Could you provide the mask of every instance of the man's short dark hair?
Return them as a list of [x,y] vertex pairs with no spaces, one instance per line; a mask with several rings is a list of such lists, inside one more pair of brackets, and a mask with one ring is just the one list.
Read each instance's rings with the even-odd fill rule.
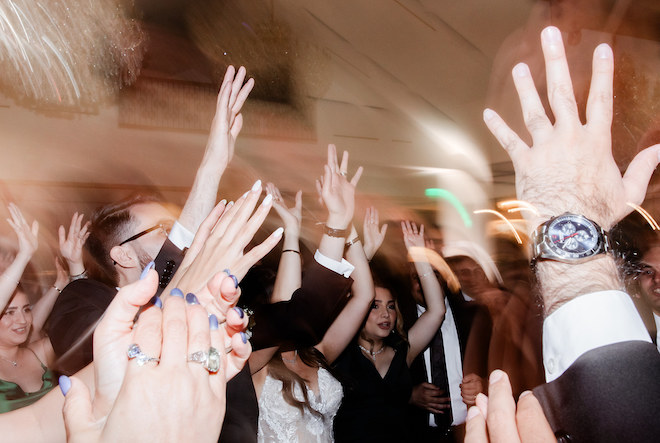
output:
[[118,285],[119,275],[109,254],[112,248],[122,242],[125,238],[130,236],[130,232],[135,221],[130,211],[133,206],[145,203],[162,203],[162,199],[153,194],[134,194],[118,202],[107,204],[96,209],[91,218],[90,235],[85,244],[86,251],[88,256],[86,266],[91,277],[114,287]]

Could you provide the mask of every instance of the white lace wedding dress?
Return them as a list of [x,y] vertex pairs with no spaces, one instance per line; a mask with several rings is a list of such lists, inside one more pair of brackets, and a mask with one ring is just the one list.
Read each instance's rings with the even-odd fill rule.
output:
[[[299,409],[292,406],[285,402],[282,393],[282,382],[267,375],[259,400],[258,442],[269,442],[302,443],[313,442],[320,443],[333,442],[333,420],[341,404],[343,393],[341,384],[326,369],[318,368],[318,375],[319,397],[317,398],[313,391],[307,388],[307,392],[310,404],[317,411],[321,413],[322,417],[313,414],[306,409],[302,416]],[[294,384],[294,397],[299,400],[304,400],[300,385]]]

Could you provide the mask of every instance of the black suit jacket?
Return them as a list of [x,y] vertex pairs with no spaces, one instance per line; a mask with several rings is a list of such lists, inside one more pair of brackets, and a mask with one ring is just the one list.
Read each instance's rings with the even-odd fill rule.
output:
[[660,441],[660,355],[654,344],[638,341],[630,341],[596,348],[582,355],[557,379],[533,389],[534,395],[539,399],[548,420],[559,441],[570,442],[654,442]]
[[[117,289],[92,279],[82,279],[73,281],[64,288],[55,303],[47,322],[47,332],[58,359],[56,365],[57,370],[67,375],[71,375],[84,367],[93,360],[93,331],[97,323],[117,293]],[[184,253],[168,239],[164,244],[154,261],[160,278],[157,294],[160,294],[167,285],[183,258]]]

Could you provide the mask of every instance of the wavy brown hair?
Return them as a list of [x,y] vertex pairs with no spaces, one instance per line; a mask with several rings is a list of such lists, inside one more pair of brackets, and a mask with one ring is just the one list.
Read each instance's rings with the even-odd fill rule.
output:
[[[310,382],[288,368],[283,361],[281,355],[281,351],[278,351],[273,357],[268,364],[269,375],[275,379],[282,381],[282,394],[285,402],[298,409],[303,416],[305,409],[309,410],[312,414],[318,417],[322,417],[321,413],[313,408],[309,401],[306,382]],[[315,348],[311,347],[306,349],[297,350],[297,355],[304,364],[313,368],[324,368],[334,376],[333,370],[331,369],[322,353]],[[297,400],[293,394],[296,383],[300,386],[303,396],[303,401]]]

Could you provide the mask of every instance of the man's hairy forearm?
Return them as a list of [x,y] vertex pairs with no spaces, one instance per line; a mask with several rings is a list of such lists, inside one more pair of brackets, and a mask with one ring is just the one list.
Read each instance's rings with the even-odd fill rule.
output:
[[536,273],[540,291],[542,295],[545,315],[548,316],[563,304],[581,295],[594,292],[608,290],[620,290],[623,286],[618,273],[615,261],[610,255],[602,255],[597,258],[581,264],[569,264],[553,261],[539,261],[536,266]]

